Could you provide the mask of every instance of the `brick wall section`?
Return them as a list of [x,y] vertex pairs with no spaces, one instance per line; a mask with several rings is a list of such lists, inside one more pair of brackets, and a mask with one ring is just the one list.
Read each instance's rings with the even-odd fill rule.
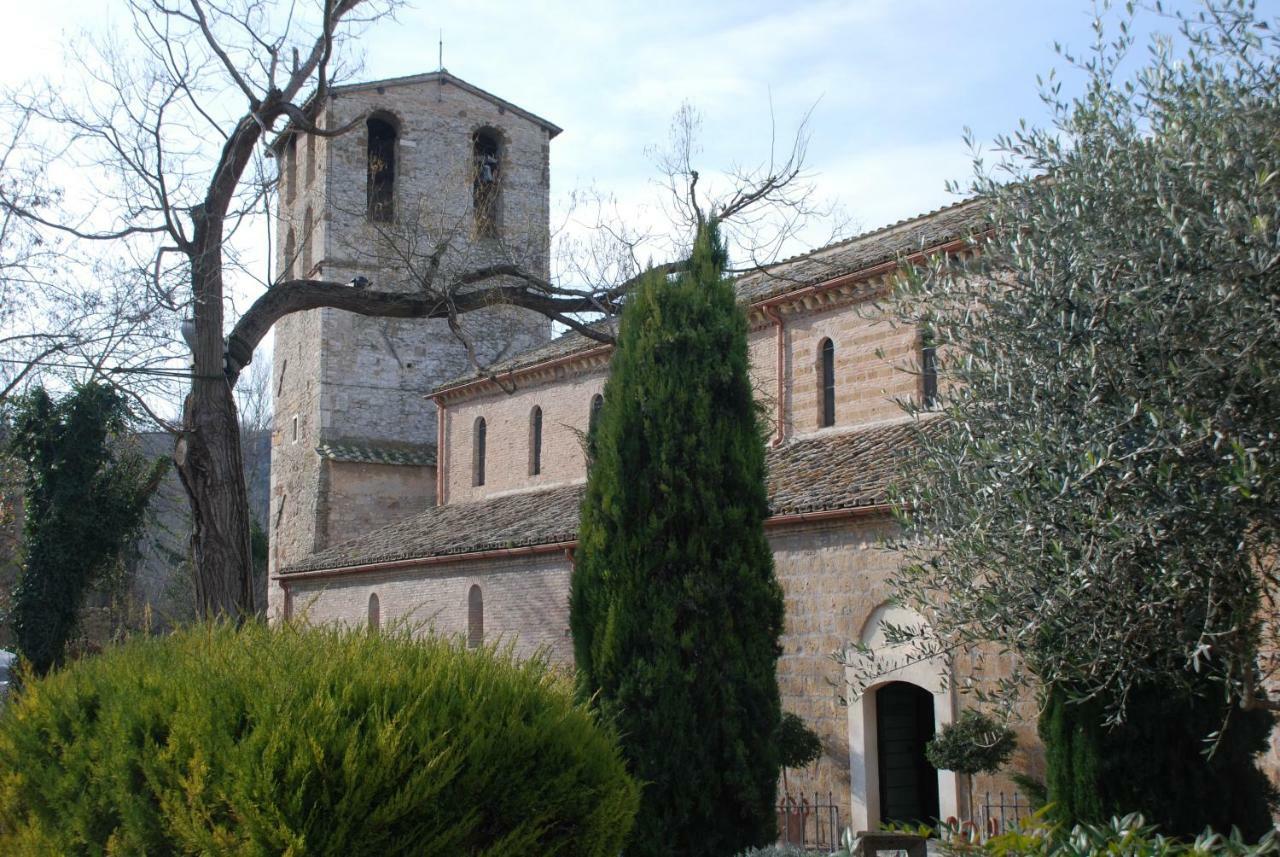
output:
[[[502,392],[490,384],[482,391],[461,394],[448,405],[446,451],[446,502],[464,502],[510,491],[585,479],[585,460],[576,436],[562,427],[585,432],[591,397],[602,390],[607,370],[570,363],[558,368],[554,378],[533,380],[517,377],[515,393]],[[896,328],[864,302],[784,315],[784,418],[787,440],[806,437],[822,432],[837,432],[872,423],[903,418],[897,399],[919,397],[919,339],[914,329]],[[774,324],[757,325],[750,333],[748,344],[753,387],[772,438],[777,424],[777,336]],[[829,336],[835,345],[836,393],[835,426],[820,428],[818,345]],[[529,416],[535,403],[544,407],[543,476],[529,476]],[[486,419],[487,439],[485,486],[473,485],[474,425],[481,415]]]
[[467,635],[468,594],[472,585],[479,585],[483,594],[485,644],[513,642],[517,655],[524,658],[545,649],[554,661],[567,665],[572,664],[572,643],[567,633],[570,561],[563,552],[480,562],[463,562],[358,574],[349,577],[295,581],[291,583],[293,614],[313,623],[336,623],[360,626],[366,622],[370,594],[378,594],[382,629],[401,621],[421,634]]
[[[269,569],[273,572],[316,550],[317,506],[321,461],[314,451],[319,439],[319,380],[324,357],[321,345],[321,310],[313,310],[284,318],[276,326],[272,372],[274,419],[271,443],[270,490],[268,530],[270,539]],[[268,615],[276,616],[282,605],[280,587],[268,585]],[[292,433],[296,418],[297,437]]]
[[[592,398],[603,391],[606,371],[603,367],[583,372],[571,370],[555,380],[522,384],[513,395],[496,390],[446,406],[446,502],[463,502],[514,490],[541,488],[585,479],[585,459],[582,441],[588,428]],[[536,405],[543,410],[542,474],[530,475],[530,415]],[[474,428],[479,417],[486,420],[486,485],[474,486]]]
[[918,336],[914,329],[894,327],[868,303],[836,307],[817,312],[785,316],[785,399],[788,437],[809,435],[820,430],[820,400],[819,346],[824,338],[830,338],[834,344],[836,397],[834,430],[901,417],[903,413],[895,399],[918,396],[919,378],[910,371],[916,367],[918,359]]
[[850,800],[848,711],[840,700],[845,694],[842,669],[830,654],[859,637],[863,624],[888,595],[887,582],[898,566],[897,556],[875,548],[878,540],[892,532],[882,519],[770,530],[777,577],[784,590],[787,616],[778,673],[783,709],[799,715],[821,738],[824,754],[812,767],[787,773],[793,793],[833,793],[846,821]]

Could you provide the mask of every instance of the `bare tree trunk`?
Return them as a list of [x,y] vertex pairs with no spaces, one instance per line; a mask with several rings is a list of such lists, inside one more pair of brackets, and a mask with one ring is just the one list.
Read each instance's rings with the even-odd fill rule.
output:
[[202,206],[193,211],[196,232],[192,265],[196,338],[194,350],[195,368],[191,390],[184,403],[183,424],[173,457],[191,504],[193,523],[192,539],[197,614],[203,617],[227,616],[239,622],[256,615],[249,514],[238,419],[231,380],[224,371],[221,249],[222,217],[207,217]]

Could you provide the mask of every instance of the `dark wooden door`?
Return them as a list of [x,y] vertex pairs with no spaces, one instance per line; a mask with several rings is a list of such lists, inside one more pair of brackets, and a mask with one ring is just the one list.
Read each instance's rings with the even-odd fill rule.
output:
[[939,811],[937,770],[926,760],[924,753],[925,745],[934,735],[933,696],[927,690],[902,682],[895,682],[880,688],[876,694],[877,740],[881,823],[936,823]]

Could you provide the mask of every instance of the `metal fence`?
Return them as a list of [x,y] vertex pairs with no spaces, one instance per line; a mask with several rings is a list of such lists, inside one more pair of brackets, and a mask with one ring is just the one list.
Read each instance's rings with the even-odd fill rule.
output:
[[987,837],[996,836],[1012,830],[1016,825],[1031,815],[1032,811],[1029,803],[1016,792],[1008,795],[1002,791],[997,793],[995,801],[990,791],[985,793],[980,816],[983,834]]
[[807,795],[794,796],[787,793],[780,799],[776,808],[780,844],[796,846],[808,849],[830,851],[839,847],[841,834],[840,807],[830,792],[824,797],[815,792],[811,801]]

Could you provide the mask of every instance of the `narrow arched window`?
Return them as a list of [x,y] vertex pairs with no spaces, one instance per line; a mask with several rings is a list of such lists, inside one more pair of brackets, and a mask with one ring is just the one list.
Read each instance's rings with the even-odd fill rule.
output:
[[938,394],[938,372],[935,340],[932,331],[926,329],[922,332],[921,373],[921,381],[922,403],[924,408],[929,409],[936,407]]
[[294,275],[294,271],[296,250],[296,237],[293,227],[289,227],[286,237],[282,263],[284,279],[292,279]]
[[296,134],[290,134],[285,150],[285,167],[286,171],[285,182],[285,197],[287,203],[292,203],[296,196],[297,180],[297,161],[298,155]]
[[485,467],[487,432],[487,426],[484,418],[480,417],[475,421],[473,435],[473,485],[482,487],[485,483]]
[[303,225],[302,248],[302,269],[298,275],[303,278],[309,277],[314,263],[313,255],[314,239],[313,233],[314,225],[314,219],[311,206],[308,206],[305,211]]
[[477,235],[483,237],[497,237],[500,225],[502,169],[500,139],[496,131],[486,128],[476,132],[473,137],[473,210]]
[[599,414],[603,406],[603,395],[597,394],[592,398],[589,416],[588,432],[593,434],[596,429],[598,422]]
[[369,598],[368,605],[368,627],[370,631],[378,631],[380,628],[380,603],[377,593],[372,593]]
[[375,117],[367,120],[367,216],[370,221],[390,222],[394,215],[394,193],[396,145],[396,131],[394,126],[384,119]]
[[535,476],[541,474],[542,433],[543,423],[543,416],[542,409],[536,405],[531,412],[530,423],[530,474]]
[[469,590],[468,597],[467,636],[467,645],[471,648],[476,648],[483,644],[484,636],[483,594],[479,585],[472,585]]
[[821,418],[820,424],[823,428],[835,425],[835,359],[834,344],[830,338],[824,338],[820,345],[819,361]]

